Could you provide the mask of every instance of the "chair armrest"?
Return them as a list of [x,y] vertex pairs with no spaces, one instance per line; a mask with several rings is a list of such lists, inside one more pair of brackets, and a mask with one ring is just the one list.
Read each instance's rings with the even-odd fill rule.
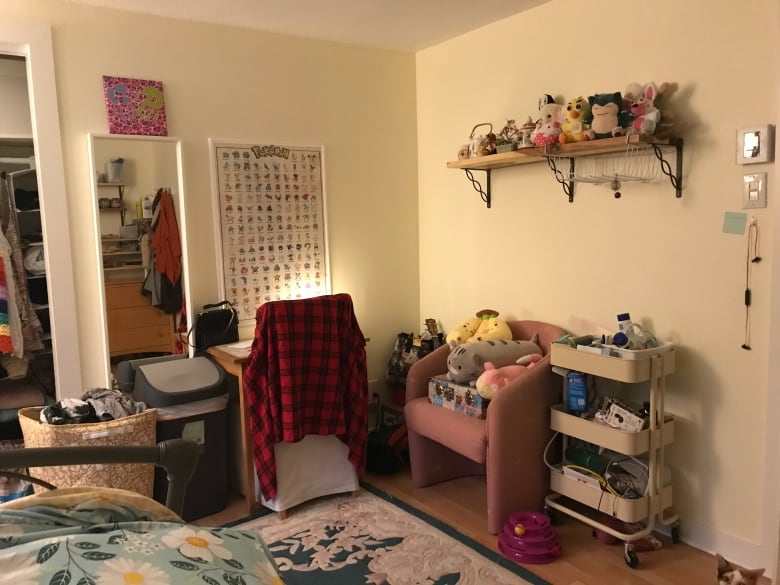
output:
[[487,459],[489,499],[492,503],[488,518],[489,530],[495,534],[511,512],[523,509],[541,509],[544,497],[549,491],[549,472],[543,461],[544,450],[552,434],[550,427],[550,407],[559,402],[562,390],[562,379],[552,371],[549,354],[543,360],[496,393],[487,410],[487,428],[488,442]]
[[447,371],[447,360],[450,350],[449,346],[445,344],[416,362],[411,367],[407,375],[406,384],[406,403],[416,398],[427,396],[428,392],[428,383],[430,378],[436,375],[441,374]]
[[[512,431],[513,435],[523,432],[522,428],[517,428],[517,421],[531,416],[535,417],[541,412],[545,421],[545,425],[549,426],[549,407],[559,402],[562,389],[561,377],[552,372],[549,354],[533,367],[529,369],[496,393],[492,400],[487,414],[488,434],[490,440],[492,432]],[[503,438],[496,435],[496,439]]]

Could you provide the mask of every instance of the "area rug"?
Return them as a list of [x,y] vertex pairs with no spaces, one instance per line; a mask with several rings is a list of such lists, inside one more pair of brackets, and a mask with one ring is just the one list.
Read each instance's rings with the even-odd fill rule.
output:
[[358,496],[346,495],[319,499],[293,508],[285,521],[270,513],[232,523],[234,527],[256,531],[262,536],[274,556],[286,585],[502,585],[551,585],[523,567],[465,536],[443,523],[371,486],[364,485]]

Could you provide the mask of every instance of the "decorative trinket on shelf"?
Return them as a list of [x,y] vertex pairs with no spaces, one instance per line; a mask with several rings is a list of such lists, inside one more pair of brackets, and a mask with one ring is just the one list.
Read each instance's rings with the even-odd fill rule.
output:
[[[469,157],[477,157],[492,154],[496,152],[496,136],[493,132],[493,127],[492,123],[479,123],[473,127],[469,137]],[[476,130],[481,126],[489,126],[489,132],[485,135],[476,135]]]

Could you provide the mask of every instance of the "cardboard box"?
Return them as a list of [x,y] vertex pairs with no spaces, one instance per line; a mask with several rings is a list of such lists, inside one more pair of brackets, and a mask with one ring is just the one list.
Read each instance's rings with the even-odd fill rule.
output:
[[485,418],[489,401],[479,395],[474,387],[453,383],[447,379],[446,374],[431,378],[429,382],[429,399],[432,404],[458,412],[470,417]]

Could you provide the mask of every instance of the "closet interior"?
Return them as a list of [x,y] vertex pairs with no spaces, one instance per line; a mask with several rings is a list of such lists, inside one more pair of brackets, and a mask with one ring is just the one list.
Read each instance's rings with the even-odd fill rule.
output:
[[56,400],[56,396],[49,308],[49,285],[46,267],[38,185],[32,139],[0,139],[0,285],[0,422],[12,422],[16,420],[18,409],[27,406],[38,406]]

